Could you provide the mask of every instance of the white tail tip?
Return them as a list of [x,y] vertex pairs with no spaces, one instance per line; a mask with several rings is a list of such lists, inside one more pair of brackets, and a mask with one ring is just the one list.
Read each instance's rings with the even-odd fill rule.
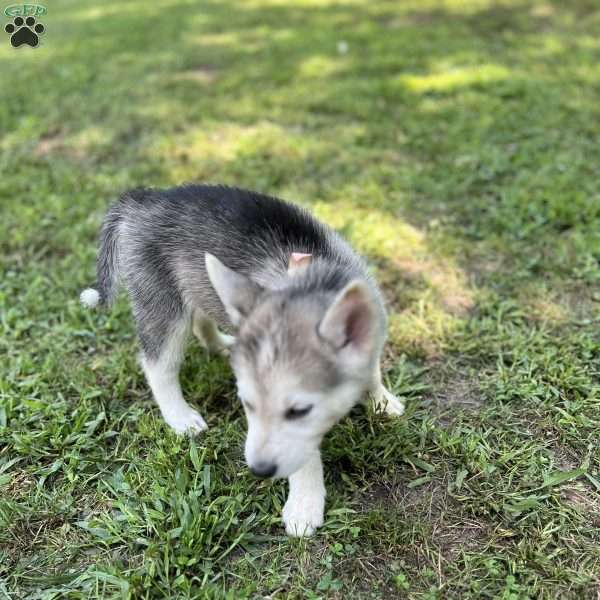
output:
[[80,299],[81,303],[89,308],[95,308],[98,304],[100,300],[100,295],[98,291],[92,288],[87,288],[80,293]]

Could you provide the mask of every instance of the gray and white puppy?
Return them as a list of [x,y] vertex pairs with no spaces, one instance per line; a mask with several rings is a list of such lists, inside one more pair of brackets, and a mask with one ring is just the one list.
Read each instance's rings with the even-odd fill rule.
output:
[[[249,423],[244,455],[252,473],[261,477],[289,477],[289,496],[283,510],[283,520],[289,535],[310,535],[323,523],[325,492],[319,447],[324,434],[370,391],[377,407],[397,416],[403,413],[404,404],[381,385],[380,357],[386,336],[386,318],[381,295],[364,262],[339,235],[299,207],[268,196],[224,186],[188,185],[167,190],[141,189],[128,192],[108,209],[99,237],[96,288],[83,291],[80,298],[85,305],[110,304],[120,280],[130,296],[142,350],[141,363],[154,396],[167,423],[178,433],[199,432],[208,428],[202,416],[185,401],[177,377],[190,330],[196,334],[207,349],[230,351],[239,394]],[[235,330],[235,338],[218,329]]]

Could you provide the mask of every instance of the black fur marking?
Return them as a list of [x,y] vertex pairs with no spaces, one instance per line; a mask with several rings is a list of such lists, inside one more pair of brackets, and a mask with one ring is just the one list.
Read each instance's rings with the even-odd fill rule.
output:
[[328,240],[326,228],[307,211],[300,207],[269,196],[246,190],[224,186],[202,185],[186,185],[180,187],[163,190],[138,188],[131,191],[122,197],[121,202],[132,202],[145,207],[160,205],[169,213],[209,221],[214,220],[224,227],[219,231],[214,231],[215,236],[220,234],[226,247],[228,240],[242,240],[265,258],[270,258],[269,245],[265,244],[265,239],[270,242],[271,247],[283,247],[295,252],[302,252],[333,259],[334,253]]

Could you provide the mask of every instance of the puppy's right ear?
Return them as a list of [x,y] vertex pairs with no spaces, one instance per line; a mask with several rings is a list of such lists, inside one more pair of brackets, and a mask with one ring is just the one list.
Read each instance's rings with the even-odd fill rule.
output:
[[211,254],[205,252],[205,262],[207,271],[211,284],[219,297],[233,325],[238,328],[244,318],[248,316],[255,304],[257,299],[262,292],[262,288],[244,276],[227,267]]

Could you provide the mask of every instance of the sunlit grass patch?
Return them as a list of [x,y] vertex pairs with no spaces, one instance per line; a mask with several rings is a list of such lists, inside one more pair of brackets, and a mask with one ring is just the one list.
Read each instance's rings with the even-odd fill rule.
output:
[[333,76],[340,70],[340,66],[339,61],[329,56],[315,56],[307,59],[300,65],[299,74],[304,77],[311,78],[325,78]]
[[[319,202],[314,205],[314,211],[318,216],[349,237],[356,246],[364,253],[386,258],[397,259],[404,257],[423,256],[426,252],[423,233],[400,218],[391,216],[375,208],[369,208],[368,203],[373,200],[371,196],[367,195],[362,201],[368,206],[360,209],[355,209],[350,201],[344,200],[329,203]],[[339,194],[343,195],[343,189]]]
[[[304,137],[301,131],[284,127],[273,121],[262,120],[252,125],[245,125],[234,122],[213,124],[208,124],[204,127],[194,127],[182,135],[165,137],[145,149],[148,155],[170,165],[169,175],[174,182],[199,179],[213,181],[217,175],[226,183],[239,184],[235,173],[246,171],[246,176],[253,171],[260,177],[260,165],[267,162],[271,164],[271,169],[280,173],[279,179],[283,179],[295,170],[295,165],[309,159],[314,142]],[[214,173],[222,173],[224,165],[228,165],[229,173],[227,178]],[[268,192],[269,182],[254,185],[260,189]]]
[[453,91],[460,88],[477,84],[483,84],[505,80],[511,77],[511,72],[505,66],[490,64],[467,66],[457,66],[440,64],[435,66],[432,73],[425,75],[401,75],[398,81],[412,92],[419,93]]
[[414,302],[408,307],[401,311],[392,313],[389,319],[389,338],[392,345],[400,351],[410,352],[412,354],[428,358],[433,358],[440,355],[446,347],[447,338],[454,332],[461,323],[461,319],[443,310],[435,300],[428,298],[425,292],[420,299]]
[[351,208],[347,202],[342,201],[335,203],[318,203],[315,208],[317,214],[337,229],[344,233],[357,248],[381,266],[378,271],[386,286],[385,295],[392,308],[390,320],[390,338],[397,348],[432,356],[440,352],[446,339],[474,305],[474,293],[468,284],[466,274],[449,259],[437,254],[429,245],[426,234],[399,218],[372,208]]

